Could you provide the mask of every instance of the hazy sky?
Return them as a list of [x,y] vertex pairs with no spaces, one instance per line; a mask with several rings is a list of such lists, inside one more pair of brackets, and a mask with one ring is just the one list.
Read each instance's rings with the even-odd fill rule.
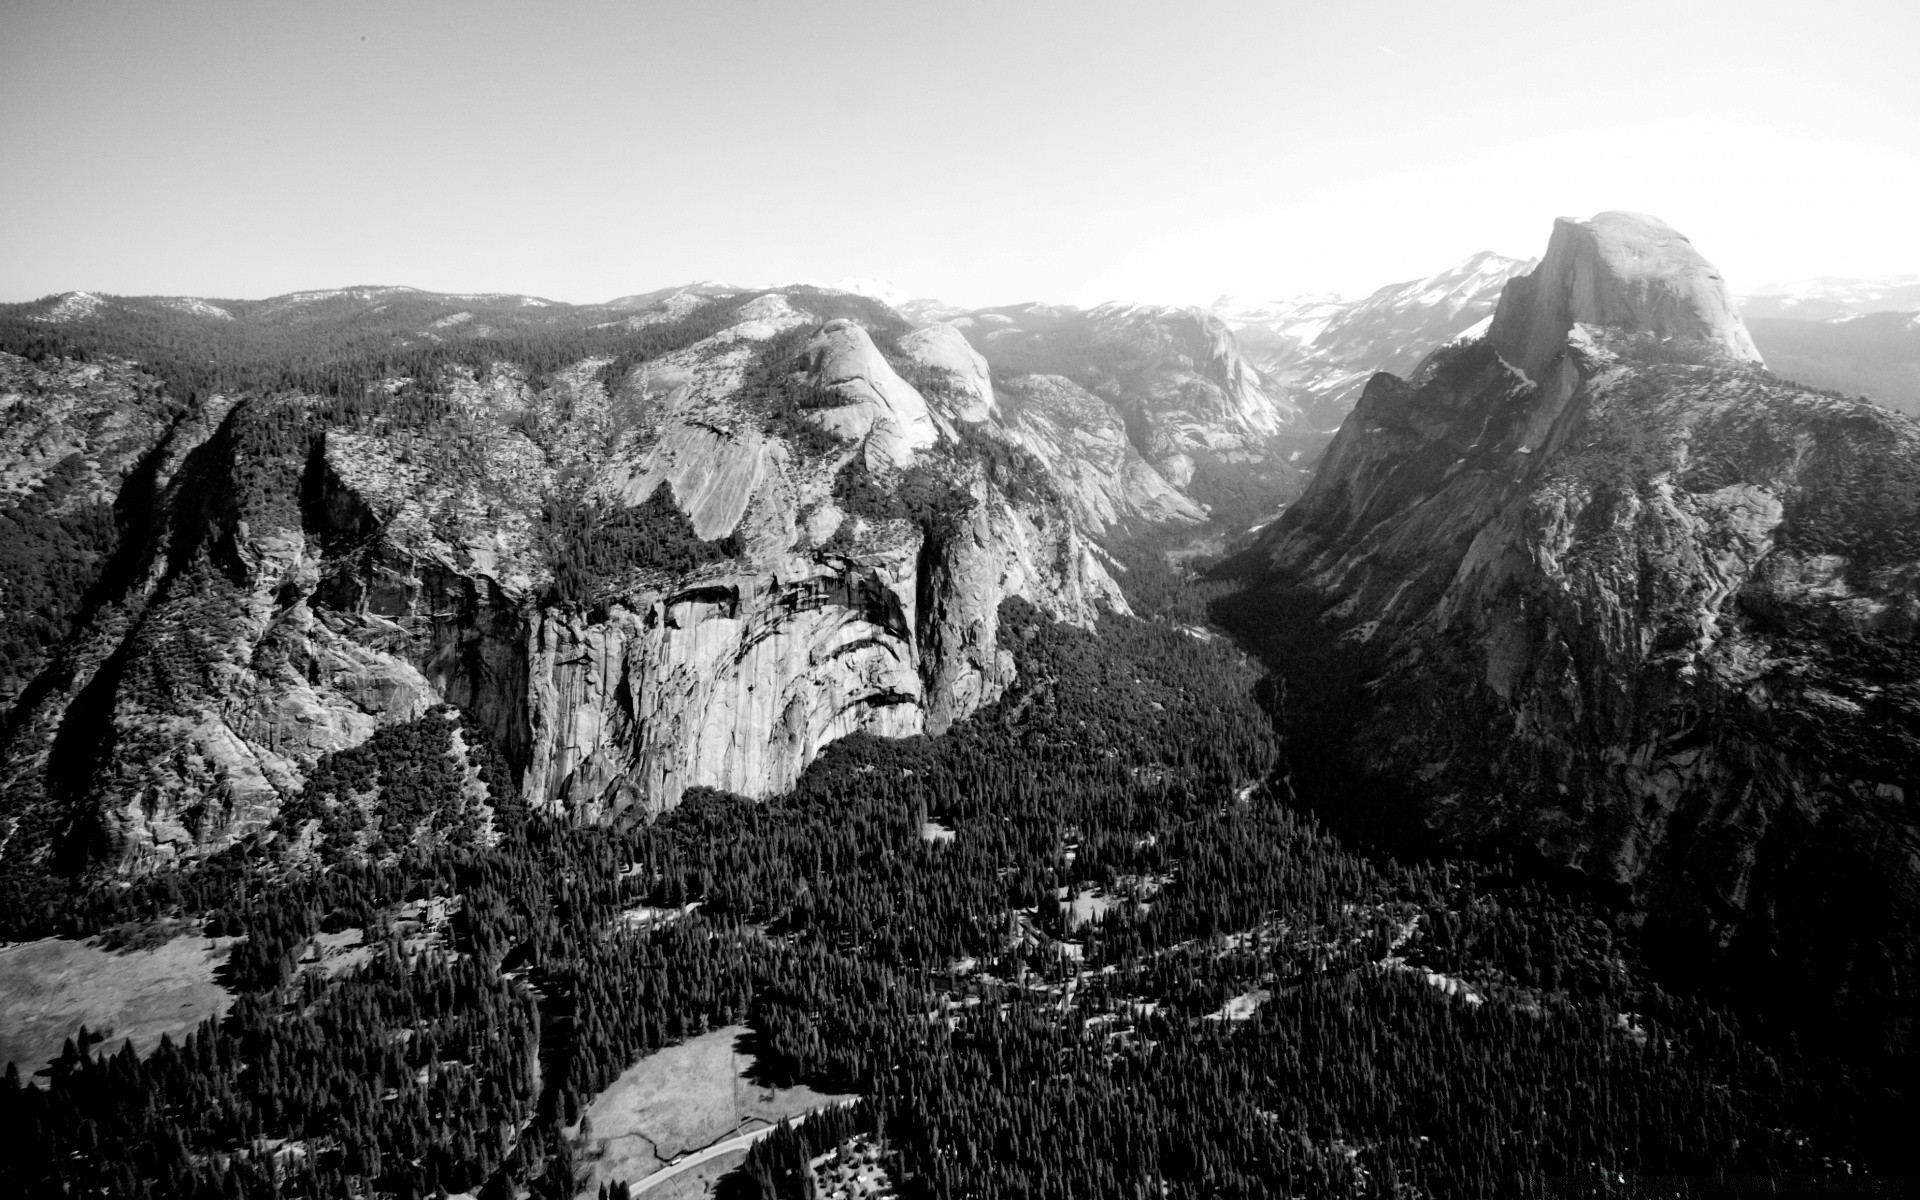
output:
[[406,283],[434,289],[520,291],[585,302],[703,277],[752,282],[870,277],[962,303],[1351,293],[1436,270],[1480,248],[1538,254],[1554,216],[1630,207],[1668,219],[1743,287],[1822,273],[1882,275],[1920,270],[1920,0],[1488,2],[1132,3],[714,0],[589,3],[0,0],[0,112],[9,135],[0,180],[0,300],[73,289],[243,297],[350,283]]

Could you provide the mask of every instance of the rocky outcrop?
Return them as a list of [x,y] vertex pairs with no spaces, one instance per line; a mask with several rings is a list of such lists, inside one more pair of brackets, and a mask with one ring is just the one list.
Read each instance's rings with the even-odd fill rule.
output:
[[[785,790],[825,744],[856,731],[891,737],[940,730],[997,697],[1011,679],[1011,661],[996,645],[998,606],[1006,596],[1023,595],[1059,619],[1089,624],[1103,607],[1124,611],[1124,602],[1065,511],[1022,510],[975,473],[963,481],[973,502],[961,524],[937,536],[902,521],[873,522],[841,513],[832,499],[833,479],[852,455],[880,473],[904,469],[950,436],[926,400],[887,363],[864,328],[843,318],[828,323],[805,344],[798,365],[811,386],[851,402],[807,412],[845,446],[826,460],[810,459],[779,439],[759,435],[737,389],[754,341],[729,334],[672,356],[649,372],[649,404],[660,433],[636,435],[606,471],[631,502],[660,480],[675,489],[701,537],[734,537],[743,548],[737,561],[671,580],[637,579],[597,614],[543,612],[529,628],[531,669],[527,795],[534,801],[597,814],[633,804],[668,807],[691,785],[759,796]],[[739,514],[733,526],[713,519],[666,462],[744,462],[755,444],[757,467],[731,472],[747,489],[724,511]]]
[[1223,297],[1212,308],[1231,327],[1248,358],[1276,386],[1284,392],[1314,427],[1332,431],[1352,408],[1370,377],[1382,371],[1408,376],[1426,354],[1477,329],[1490,319],[1506,281],[1534,267],[1533,263],[1484,251],[1427,278],[1387,285],[1356,301],[1320,296],[1250,305]]
[[997,412],[989,364],[972,346],[958,327],[945,320],[917,328],[901,339],[900,348],[903,354],[923,368],[934,373],[938,386],[937,397],[954,420],[972,425],[991,420]]
[[922,579],[925,601],[919,615],[919,634],[926,651],[927,731],[936,734],[998,698],[1015,676],[1012,655],[998,644],[1000,602],[1010,596],[1026,597],[1052,619],[1085,626],[1101,611],[1128,613],[1127,603],[1090,543],[1061,511],[1044,506],[1029,510],[995,493],[982,477],[969,484],[975,502],[961,524],[937,542]]
[[1557,220],[1545,257],[1531,274],[1516,279],[1504,290],[1488,336],[1496,351],[1511,365],[1536,381],[1557,356],[1576,323],[1630,332],[1666,343],[1681,343],[1702,361],[1759,363],[1760,356],[1738,315],[1724,279],[1683,236],[1655,218],[1633,213],[1607,211],[1586,222]]
[[529,638],[531,752],[525,786],[528,796],[589,820],[633,806],[650,811],[673,806],[687,786],[702,785],[757,797],[787,789],[824,745],[856,731],[898,738],[923,731],[925,707],[914,628],[916,547],[908,545],[878,562],[840,563],[796,557],[746,573],[707,577],[676,589],[638,592],[591,616],[548,609],[532,619]]
[[880,353],[866,330],[846,318],[829,321],[806,346],[806,365],[815,385],[847,401],[843,406],[817,408],[807,415],[823,429],[841,439],[864,442],[869,466],[895,470],[910,465],[916,452],[933,447],[939,439],[939,430],[924,398],[900,377]]
[[[430,409],[322,423],[307,398],[217,395],[192,407],[158,405],[153,381],[66,363],[49,372],[12,363],[35,382],[0,422],[0,480],[20,506],[58,472],[62,497],[140,502],[149,515],[54,662],[21,681],[4,743],[8,862],[112,860],[133,868],[218,849],[265,829],[322,755],[356,746],[379,728],[451,703],[492,740],[526,802],[586,820],[669,807],[696,785],[761,796],[787,789],[826,744],[855,732],[895,737],[943,729],[994,699],[1011,679],[1011,659],[997,647],[998,605],[1012,595],[1083,625],[1124,604],[1066,505],[1036,493],[1012,500],[954,432],[955,388],[931,407],[856,321],[820,318],[777,293],[729,303],[730,325],[683,314],[684,342],[639,364],[587,358],[534,380],[514,362],[447,370]],[[917,519],[840,508],[835,481],[853,463],[881,490],[912,473],[947,506]],[[986,373],[933,338],[920,347],[978,386],[992,410]],[[780,394],[803,397],[797,412],[777,413]],[[320,297],[313,305],[364,304],[367,297]],[[796,436],[796,418],[827,435]]]
[[531,622],[529,716],[532,733],[525,790],[529,798],[590,819],[629,807],[670,808],[689,786],[707,786],[754,796],[783,792],[826,744],[857,731],[891,738],[940,731],[998,697],[1013,678],[1013,659],[997,643],[998,605],[1010,595],[1030,597],[1054,618],[1086,624],[1104,607],[1124,611],[1124,602],[1086,543],[1058,517],[1046,529],[976,479],[973,506],[961,526],[930,546],[915,534],[857,557],[799,554],[741,564],[750,570],[705,573],[667,589],[639,591],[592,615],[546,610]]
[[1112,407],[1060,375],[1019,376],[1008,388],[1004,408],[1007,436],[1048,466],[1051,484],[1067,502],[1079,527],[1096,536],[1118,528],[1165,524],[1169,522],[1199,523],[1207,519],[1203,509],[1171,486],[1139,454],[1128,439],[1125,424]]
[[1307,450],[1320,446],[1282,390],[1274,387],[1243,356],[1233,333],[1218,317],[1198,308],[1111,304],[1085,310],[1031,304],[975,312],[953,320],[1000,378],[1052,374],[1099,398],[1118,416],[1136,452],[1165,481],[1202,510],[1232,521],[1262,517],[1298,492]]
[[1150,431],[1146,453],[1150,461],[1180,454],[1252,451],[1296,421],[1298,414],[1282,397],[1274,395],[1240,351],[1230,329],[1219,319],[1201,309],[1111,304],[1090,310],[1084,319],[1095,341],[1120,363],[1115,373],[1132,375],[1122,394],[1136,403]]
[[1920,825],[1910,808],[1920,762],[1920,544],[1913,536],[1920,471],[1920,425],[1881,409],[1793,386],[1761,371],[1714,275],[1683,240],[1649,219],[1605,216],[1585,226],[1562,221],[1539,272],[1510,286],[1489,337],[1439,353],[1410,381],[1376,375],[1334,442],[1311,489],[1261,541],[1263,592],[1241,611],[1247,628],[1268,641],[1298,687],[1302,745],[1336,745],[1346,793],[1381,797],[1371,821],[1414,825],[1455,844],[1505,847],[1589,875],[1647,917],[1655,942],[1774,972],[1774,984],[1886,1032],[1884,998],[1914,984],[1920,902]]

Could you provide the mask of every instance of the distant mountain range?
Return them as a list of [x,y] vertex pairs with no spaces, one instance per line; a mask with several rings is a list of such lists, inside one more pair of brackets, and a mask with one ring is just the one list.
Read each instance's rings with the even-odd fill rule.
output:
[[1534,263],[1483,251],[1435,275],[1385,286],[1358,300],[1311,296],[1265,302],[1248,302],[1222,296],[1211,309],[1235,331],[1250,360],[1291,395],[1313,426],[1331,431],[1349,411],[1371,374],[1383,370],[1405,374],[1435,347],[1470,333],[1490,318],[1505,281],[1530,269]]
[[1908,276],[1871,280],[1830,277],[1762,288],[1741,299],[1740,310],[1769,366],[1782,376],[1851,395],[1863,395],[1909,414],[1920,415],[1920,277]]
[[1869,280],[1834,276],[1824,276],[1792,283],[1766,285],[1740,297],[1740,313],[1746,321],[1774,318],[1821,321],[1882,312],[1920,310],[1920,276],[1908,275]]
[[[824,744],[849,732],[936,729],[990,700],[1006,682],[993,642],[994,605],[1011,593],[1081,622],[1118,595],[1099,551],[1151,533],[1243,539],[1299,496],[1346,406],[1378,369],[1403,369],[1484,322],[1503,281],[1528,264],[1481,254],[1451,270],[1354,300],[1221,307],[1008,305],[962,312],[930,301],[902,302],[910,317],[855,291],[800,286],[753,290],[711,280],[579,306],[515,293],[438,294],[400,286],[350,286],[252,300],[69,293],[0,309],[13,357],[0,357],[0,387],[23,398],[0,431],[0,486],[39,531],[6,587],[0,702],[14,711],[0,772],[16,811],[80,810],[119,860],[205,854],[258,827],[316,757],[355,743],[369,727],[444,696],[495,730],[536,804],[664,807],[692,785],[763,794],[785,787]],[[672,575],[738,591],[728,612],[761,614],[791,634],[780,661],[745,665],[738,680],[648,684],[664,717],[600,743],[609,697],[532,687],[549,669],[527,638],[570,644],[584,633],[549,615],[575,603],[675,603]],[[161,702],[138,666],[157,653],[121,628],[188,629],[214,584],[183,569],[206,553],[255,597],[282,594],[354,632],[300,641],[320,676],[302,683],[254,668]],[[95,556],[62,526],[73,498],[103,522],[114,499],[151,522],[109,539],[129,566],[167,582],[165,592],[75,589],[63,563]],[[583,563],[574,539],[664,489],[691,524],[670,539]],[[143,816],[128,818],[110,746],[48,741],[86,689],[117,736],[155,748],[142,764]],[[842,637],[844,620],[871,631],[874,651],[810,666],[805,640]],[[754,757],[706,744],[706,729],[780,726],[781,740]],[[801,606],[785,591],[799,578],[868,598],[847,615]],[[248,664],[282,628],[234,627],[219,655]],[[233,800],[219,821],[187,814],[213,777]],[[216,720],[217,692],[258,706],[232,729]],[[980,525],[970,540],[950,526],[962,508]],[[135,675],[93,675],[118,653]]]

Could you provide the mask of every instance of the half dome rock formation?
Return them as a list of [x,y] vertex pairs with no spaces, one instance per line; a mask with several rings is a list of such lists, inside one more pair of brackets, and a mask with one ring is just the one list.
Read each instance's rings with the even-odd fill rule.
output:
[[1790,384],[1763,370],[1714,270],[1678,235],[1652,219],[1608,213],[1588,223],[1560,222],[1538,271],[1508,284],[1489,336],[1438,350],[1409,379],[1375,375],[1301,500],[1261,537],[1251,567],[1260,584],[1238,603],[1236,621],[1267,644],[1295,690],[1296,750],[1350,797],[1349,820],[1462,845],[1505,848],[1583,873],[1648,916],[1653,943],[1770,975],[1769,987],[1900,1041],[1885,1002],[1920,982],[1920,647],[1920,424],[1875,406]]
[[1556,222],[1545,256],[1533,272],[1510,282],[1503,293],[1488,335],[1497,353],[1531,379],[1539,381],[1577,323],[1629,331],[1686,347],[1702,361],[1760,362],[1760,355],[1739,316],[1722,276],[1682,235],[1654,217],[1625,212],[1605,212],[1584,223],[1563,218]]

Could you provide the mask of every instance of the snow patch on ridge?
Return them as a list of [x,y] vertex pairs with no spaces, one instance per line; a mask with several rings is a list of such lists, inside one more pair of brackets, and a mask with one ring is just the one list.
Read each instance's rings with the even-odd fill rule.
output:
[[103,296],[83,291],[64,293],[46,314],[33,319],[46,323],[59,323],[88,318],[106,304]]

